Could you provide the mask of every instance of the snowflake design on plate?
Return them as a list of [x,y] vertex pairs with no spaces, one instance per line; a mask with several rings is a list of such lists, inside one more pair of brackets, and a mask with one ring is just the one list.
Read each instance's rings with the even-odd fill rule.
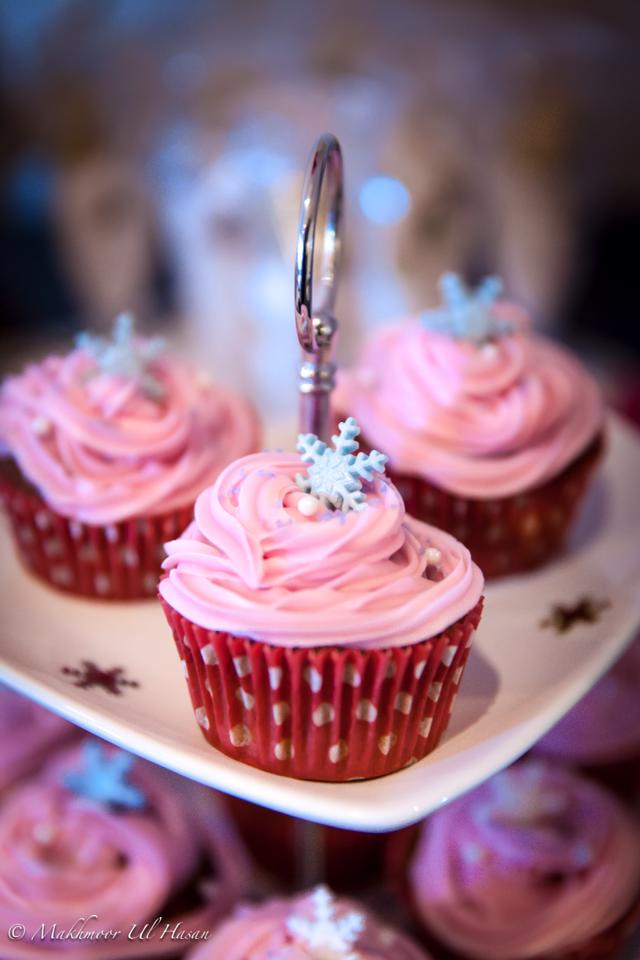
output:
[[147,339],[135,337],[133,316],[129,313],[122,313],[115,320],[111,340],[86,332],[80,333],[76,339],[77,348],[89,354],[96,360],[98,371],[109,375],[136,380],[144,392],[152,398],[159,399],[164,395],[164,386],[148,369],[150,364],[165,350],[166,344],[165,339],[161,337]]
[[142,809],[145,804],[145,797],[139,789],[127,781],[127,776],[134,762],[134,757],[120,749],[109,755],[101,743],[87,740],[82,747],[83,765],[80,769],[66,773],[63,778],[63,785],[74,794],[104,806],[128,809]]
[[299,434],[297,448],[304,463],[308,465],[308,475],[297,474],[296,481],[298,487],[307,494],[313,494],[326,506],[346,512],[350,510],[362,510],[366,505],[365,493],[362,488],[363,481],[371,482],[376,474],[383,474],[388,457],[374,449],[368,454],[361,452],[354,455],[358,448],[356,438],[361,430],[353,416],[339,424],[339,434],[332,437],[333,449],[329,447],[314,434]]
[[502,281],[496,277],[486,277],[475,289],[470,289],[458,274],[449,272],[441,277],[439,284],[444,306],[423,312],[421,319],[424,326],[431,331],[469,340],[478,345],[512,331],[512,325],[495,314],[495,304],[503,289]]
[[359,954],[351,950],[365,926],[365,918],[363,914],[352,912],[337,916],[335,900],[330,890],[324,886],[317,886],[310,897],[313,908],[313,917],[295,915],[287,918],[287,928],[296,939],[310,949],[312,960],[358,960]]

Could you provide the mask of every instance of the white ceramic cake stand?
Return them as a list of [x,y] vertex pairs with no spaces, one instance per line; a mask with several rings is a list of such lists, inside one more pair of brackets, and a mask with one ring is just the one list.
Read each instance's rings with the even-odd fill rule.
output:
[[[428,758],[400,772],[381,779],[339,785],[298,781],[258,771],[228,758],[206,744],[195,722],[170,633],[157,602],[111,604],[67,598],[40,584],[18,566],[6,528],[0,528],[3,563],[0,570],[0,596],[3,608],[0,631],[0,668],[7,683],[88,730],[186,776],[257,803],[316,822],[362,830],[383,831],[409,824],[490,776],[527,750],[603,673],[631,639],[640,622],[640,438],[617,418],[611,417],[608,456],[576,526],[572,544],[565,556],[540,572],[499,582],[486,590],[486,610],[445,740]],[[582,596],[608,603],[595,622],[579,621],[563,634],[542,625],[554,604],[574,605]],[[92,680],[81,663],[90,661],[103,672],[99,684],[83,688],[73,683]],[[80,675],[62,672],[65,667],[80,671]]]

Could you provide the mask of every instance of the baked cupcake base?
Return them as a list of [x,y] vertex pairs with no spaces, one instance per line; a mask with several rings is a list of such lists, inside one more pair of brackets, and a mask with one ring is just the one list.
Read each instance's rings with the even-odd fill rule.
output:
[[435,637],[412,645],[389,649],[307,648],[285,648],[196,626],[161,599],[186,676],[197,721],[209,743],[228,756],[267,771],[301,779],[339,782],[388,775],[422,758],[435,748],[447,726],[482,608],[482,600],[460,620]]
[[[603,454],[605,446],[604,436],[600,434],[585,451],[559,474],[540,486],[509,497],[482,500],[463,497],[444,491],[423,478],[396,472],[387,465],[386,473],[401,493],[408,513],[418,519],[445,530],[465,544],[486,577],[495,577],[529,570],[541,566],[561,551],[593,471]],[[363,440],[361,448],[370,449],[369,440]]]
[[56,589],[73,595],[116,601],[151,598],[156,595],[161,563],[165,556],[163,544],[180,535],[192,519],[193,505],[152,517],[135,518],[101,526],[92,526],[61,515],[52,509],[32,487],[22,480],[13,461],[4,461],[0,466],[0,496],[8,516],[19,556],[24,566],[34,575]]

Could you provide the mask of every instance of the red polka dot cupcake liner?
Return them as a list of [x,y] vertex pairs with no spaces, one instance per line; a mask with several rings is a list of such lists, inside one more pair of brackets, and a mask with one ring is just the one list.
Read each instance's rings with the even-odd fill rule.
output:
[[422,478],[396,472],[387,466],[386,473],[402,495],[408,513],[418,519],[447,531],[466,545],[486,578],[526,571],[541,566],[561,551],[592,474],[604,451],[604,438],[600,435],[583,454],[558,475],[540,486],[511,497],[481,500],[457,496],[440,489]]
[[184,670],[197,721],[207,741],[226,755],[266,771],[300,779],[339,782],[384,776],[422,759],[435,748],[447,727],[482,608],[482,599],[468,614],[439,635],[410,646],[389,649],[309,648],[285,648],[198,627],[161,600]]
[[163,515],[130,519],[103,526],[92,526],[63,516],[52,510],[37,493],[17,486],[0,476],[0,497],[6,509],[19,556],[24,566],[33,574],[57,590],[78,596],[120,601],[155,597],[164,557],[164,543],[179,536],[192,520],[193,505]]

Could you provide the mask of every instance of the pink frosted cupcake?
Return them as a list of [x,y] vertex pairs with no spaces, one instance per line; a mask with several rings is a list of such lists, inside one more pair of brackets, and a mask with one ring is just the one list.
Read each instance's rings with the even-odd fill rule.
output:
[[[40,776],[14,790],[0,807],[0,954],[4,960],[29,960],[45,956],[83,960],[119,960],[130,957],[175,956],[198,931],[211,929],[226,915],[243,888],[243,855],[229,826],[212,804],[214,795],[92,739],[78,749],[59,755]],[[24,933],[17,939],[7,935],[17,924]],[[55,931],[78,934],[56,939]]]
[[0,792],[20,778],[37,769],[52,748],[64,740],[74,735],[76,728],[61,718],[8,688],[0,686]]
[[502,285],[491,277],[471,293],[455,274],[445,274],[441,282],[445,305],[409,322],[384,329],[370,338],[355,369],[341,374],[335,400],[336,411],[352,410],[362,426],[364,444],[379,446],[389,454],[389,475],[402,493],[409,514],[441,527],[464,542],[487,577],[537,567],[559,551],[602,447],[603,407],[596,383],[565,349],[531,332],[524,312],[511,303],[497,300]]
[[0,459],[0,489],[10,518],[19,554],[27,568],[53,586],[74,594],[111,599],[132,599],[152,596],[156,590],[164,541],[178,535],[190,519],[196,494],[229,462],[254,449],[258,441],[257,421],[248,404],[233,393],[215,386],[188,366],[164,354],[162,341],[134,337],[131,318],[124,314],[116,320],[113,342],[83,334],[76,349],[65,356],[51,356],[6,380],[0,391],[0,439],[5,453]]
[[447,534],[406,517],[399,491],[383,477],[384,455],[356,455],[358,427],[352,417],[343,424],[331,450],[310,434],[298,438],[301,455],[265,452],[232,463],[196,501],[194,521],[179,539],[168,543],[160,594],[187,678],[197,720],[210,743],[228,755],[263,769],[300,778],[338,781],[384,775],[423,757],[435,747],[446,727],[481,611],[483,579],[466,548]]
[[189,960],[322,960],[416,960],[428,960],[428,954],[404,934],[382,923],[363,908],[350,900],[335,900],[326,887],[318,887],[313,892],[289,900],[281,899],[269,901],[259,906],[241,908],[206,942],[189,955]]
[[628,649],[609,671],[559,723],[535,745],[535,754],[559,758],[580,766],[627,794],[632,794],[640,788],[640,634]]
[[640,917],[640,834],[638,826],[612,794],[561,767],[540,761],[523,761],[430,817],[424,824],[410,867],[410,889],[415,912],[429,933],[456,956],[493,960],[546,960],[550,958],[612,958]]

